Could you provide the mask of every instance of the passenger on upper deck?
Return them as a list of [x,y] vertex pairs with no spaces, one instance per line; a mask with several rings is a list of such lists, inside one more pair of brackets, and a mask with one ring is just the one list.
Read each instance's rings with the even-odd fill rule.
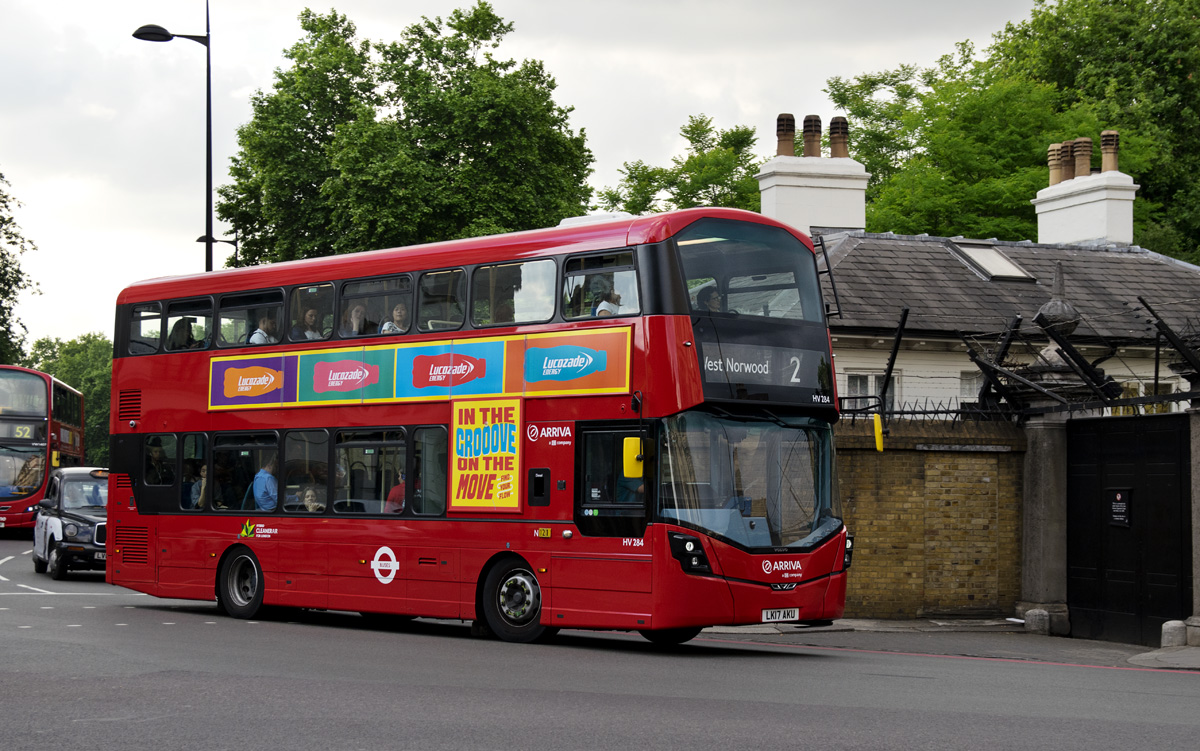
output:
[[344,311],[339,329],[339,336],[348,337],[375,333],[375,325],[366,319],[366,307],[361,303],[353,303]]
[[717,288],[713,286],[707,286],[702,288],[697,292],[696,299],[696,311],[703,313],[708,313],[721,312],[722,298]]
[[167,339],[167,351],[173,351],[203,347],[205,342],[194,339],[192,331],[193,319],[184,317],[174,323]]
[[263,315],[258,322],[258,327],[249,340],[249,344],[260,345],[265,345],[278,343],[279,339],[275,336],[276,328],[276,320],[269,315]]
[[599,317],[617,315],[621,304],[621,294],[614,289],[610,289],[596,307],[596,311],[595,315]]
[[320,326],[320,312],[315,308],[310,308],[304,311],[303,318],[295,323],[290,334],[290,338],[294,341],[309,339],[310,340],[324,339]]
[[403,301],[394,304],[391,312],[392,318],[384,323],[380,329],[380,333],[385,334],[401,334],[406,332],[409,326],[409,316],[407,303]]

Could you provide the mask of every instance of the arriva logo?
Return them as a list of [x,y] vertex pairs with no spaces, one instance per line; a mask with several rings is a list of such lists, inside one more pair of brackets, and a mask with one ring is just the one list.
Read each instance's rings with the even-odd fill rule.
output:
[[575,345],[561,345],[556,347],[544,348],[531,347],[525,351],[525,381],[536,382],[549,380],[558,381],[570,381],[595,373],[605,371],[607,363],[607,352],[595,350]]
[[539,426],[531,424],[528,428],[527,435],[529,440],[535,442],[541,438],[564,438],[568,439],[572,438],[571,426],[567,425]]
[[764,560],[762,566],[764,573],[769,574],[780,572],[800,572],[802,568],[801,562],[794,560],[776,561]]

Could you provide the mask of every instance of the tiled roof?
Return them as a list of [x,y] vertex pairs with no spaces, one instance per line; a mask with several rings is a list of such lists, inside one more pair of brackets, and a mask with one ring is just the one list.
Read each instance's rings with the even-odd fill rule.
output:
[[[1031,322],[1040,307],[1051,299],[1056,262],[1062,262],[1066,299],[1081,313],[1081,324],[1072,338],[1087,340],[1099,337],[1114,344],[1154,340],[1154,330],[1136,297],[1143,296],[1178,333],[1194,331],[1200,323],[1200,268],[1137,247],[1052,245],[863,233],[826,235],[827,248],[839,295],[842,317],[829,320],[835,331],[894,332],[904,304],[911,308],[906,328],[907,333],[954,337],[956,332],[981,333],[1000,331],[1015,314],[1023,317],[1022,330],[1040,334]],[[991,245],[1034,277],[1037,282],[993,279],[967,265],[954,250],[954,244]],[[827,302],[834,302],[827,275],[822,279]]]

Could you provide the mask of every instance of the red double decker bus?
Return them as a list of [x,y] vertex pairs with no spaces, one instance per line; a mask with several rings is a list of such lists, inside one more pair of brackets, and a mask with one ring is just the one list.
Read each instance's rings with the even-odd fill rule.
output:
[[508,641],[532,641],[561,628],[637,630],[653,641],[678,644],[708,625],[828,621],[842,614],[850,552],[837,498],[832,426],[837,416],[830,342],[812,245],[806,236],[758,214],[727,209],[698,209],[638,218],[615,218],[535,231],[141,282],[123,290],[118,300],[113,377],[109,581],[157,596],[213,600],[229,615],[251,618],[263,604],[475,621]]
[[38,503],[44,495],[48,474],[53,468],[83,465],[84,456],[83,431],[84,422],[82,393],[45,373],[16,366],[0,366],[0,528],[34,527]]

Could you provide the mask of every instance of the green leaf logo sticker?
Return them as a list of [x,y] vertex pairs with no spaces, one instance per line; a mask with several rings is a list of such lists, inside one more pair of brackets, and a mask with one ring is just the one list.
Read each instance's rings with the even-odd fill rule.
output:
[[249,538],[255,536],[255,530],[251,520],[247,519],[244,524],[240,533],[239,534],[239,538]]

